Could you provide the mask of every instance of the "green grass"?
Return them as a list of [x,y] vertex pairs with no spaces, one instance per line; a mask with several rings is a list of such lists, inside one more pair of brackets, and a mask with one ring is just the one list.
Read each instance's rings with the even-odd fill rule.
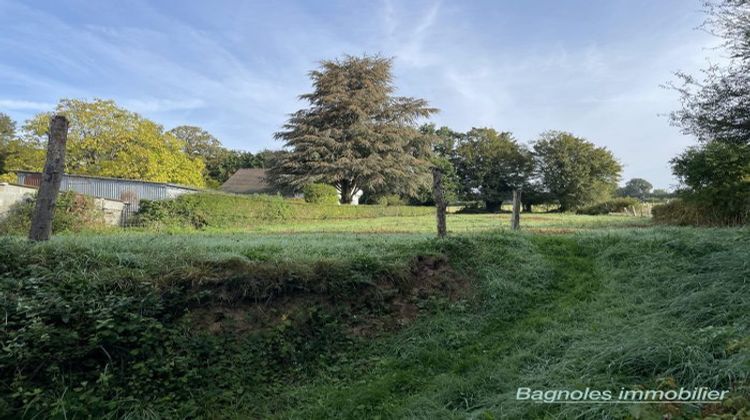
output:
[[[713,412],[747,413],[750,352],[750,230],[649,227],[647,220],[632,217],[534,214],[522,221],[525,232],[506,231],[508,215],[451,215],[447,223],[454,234],[444,241],[433,239],[432,217],[379,218],[366,220],[268,224],[243,232],[124,233],[97,235],[61,235],[44,244],[31,244],[19,238],[0,238],[0,290],[8,321],[1,331],[0,370],[16,379],[0,383],[0,405],[41,415],[93,416],[195,416],[251,418],[658,418],[666,412],[685,419],[710,414],[710,408],[687,405],[553,405],[514,401],[516,388],[557,389],[672,388],[702,386],[731,390],[732,400]],[[384,279],[399,284],[419,255],[442,255],[456,274],[469,279],[474,293],[459,302],[436,297],[418,303],[423,308],[418,319],[400,330],[371,338],[345,336],[351,317],[379,314],[380,309],[342,308],[341,303],[379,301]],[[300,320],[255,334],[206,334],[182,316],[179,308],[245,307],[249,300],[269,299],[269,290],[283,298],[319,293],[338,296],[337,301],[300,308]],[[66,339],[92,351],[75,356],[97,362],[83,369],[71,354],[77,352]],[[105,319],[126,327],[123,333],[90,329]],[[72,304],[87,308],[87,315],[62,322]],[[123,302],[121,309],[110,309],[111,302]],[[5,416],[18,417],[22,411],[7,411]],[[29,373],[39,366],[44,376]]]
[[750,238],[747,231],[654,230],[649,232],[543,237],[513,237],[486,245],[500,245],[496,258],[485,254],[480,272],[485,299],[475,308],[441,313],[390,339],[375,344],[351,359],[357,360],[348,371],[293,388],[270,410],[280,418],[360,418],[378,416],[385,418],[574,418],[580,416],[595,418],[657,418],[665,412],[690,417],[701,415],[701,407],[685,406],[538,405],[514,400],[517,387],[540,389],[619,389],[695,387],[699,385],[733,390],[734,403],[747,409],[750,342],[748,325]]

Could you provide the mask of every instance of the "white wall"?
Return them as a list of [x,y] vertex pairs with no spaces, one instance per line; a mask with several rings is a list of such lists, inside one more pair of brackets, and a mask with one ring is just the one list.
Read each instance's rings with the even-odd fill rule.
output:
[[[4,217],[5,213],[9,211],[13,204],[27,198],[31,198],[36,192],[37,188],[12,184],[0,183],[0,218]],[[97,207],[103,211],[105,223],[109,225],[120,225],[123,215],[124,203],[120,201],[101,198],[94,198],[94,202]]]

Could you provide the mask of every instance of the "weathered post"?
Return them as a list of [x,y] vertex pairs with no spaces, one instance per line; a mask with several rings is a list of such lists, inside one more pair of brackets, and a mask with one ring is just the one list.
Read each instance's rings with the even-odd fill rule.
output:
[[520,227],[520,220],[521,198],[521,190],[515,189],[513,191],[512,211],[511,226],[512,230],[518,230]]
[[35,241],[45,241],[50,238],[56,201],[60,186],[64,169],[68,124],[68,120],[62,115],[52,116],[49,127],[47,153],[46,161],[37,196],[28,239]]
[[438,237],[443,239],[446,235],[446,212],[447,204],[444,197],[443,184],[442,180],[443,176],[442,169],[435,167],[432,168],[433,182],[433,196],[436,207],[437,229]]

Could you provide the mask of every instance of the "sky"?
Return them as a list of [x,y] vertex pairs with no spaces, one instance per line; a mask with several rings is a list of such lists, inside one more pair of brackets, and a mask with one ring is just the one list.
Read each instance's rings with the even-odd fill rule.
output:
[[51,111],[60,98],[109,99],[170,129],[179,125],[198,125],[215,135],[226,147],[254,152],[283,145],[272,138],[291,113],[305,106],[297,97],[311,90],[308,74],[323,60],[349,55],[378,54],[392,58],[396,94],[423,98],[441,111],[430,122],[462,131],[481,126],[512,132],[520,142],[530,143],[546,130],[565,130],[611,150],[624,166],[623,180],[641,176],[660,189],[676,186],[667,161],[697,141],[671,125],[666,115],[680,106],[677,93],[663,87],[679,70],[697,74],[711,60],[721,60],[717,39],[697,28],[704,18],[699,0],[465,0],[277,1],[69,0],[37,1],[0,0],[0,110],[21,123],[37,113]]

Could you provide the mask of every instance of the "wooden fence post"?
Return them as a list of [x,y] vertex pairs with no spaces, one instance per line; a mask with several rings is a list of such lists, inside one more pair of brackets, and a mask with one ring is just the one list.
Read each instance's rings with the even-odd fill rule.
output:
[[521,198],[521,190],[515,189],[513,191],[512,213],[511,224],[511,228],[514,230],[518,230],[520,227],[520,220]]
[[36,201],[29,234],[29,239],[35,241],[45,241],[50,238],[52,229],[52,221],[54,214],[56,202],[64,170],[68,125],[68,121],[63,115],[54,115],[51,120],[49,126],[46,162],[37,194]]
[[435,167],[432,168],[433,182],[433,196],[436,207],[437,229],[438,237],[443,239],[446,235],[446,212],[447,204],[444,197],[443,184],[442,180],[443,176],[442,169]]

